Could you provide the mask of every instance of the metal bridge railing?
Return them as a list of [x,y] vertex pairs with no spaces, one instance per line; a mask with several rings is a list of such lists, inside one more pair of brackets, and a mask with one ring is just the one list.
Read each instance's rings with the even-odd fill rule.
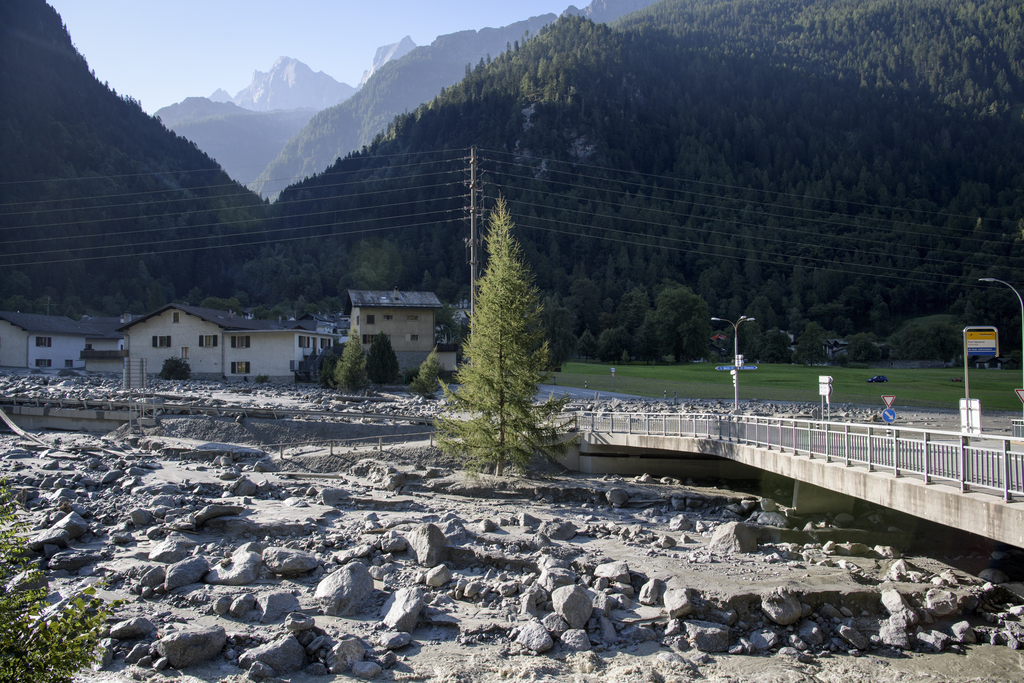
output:
[[891,472],[895,476],[909,474],[922,476],[926,483],[941,481],[958,485],[961,491],[976,489],[1000,494],[1009,503],[1015,495],[1024,495],[1024,451],[1011,449],[1019,440],[1017,422],[1021,422],[1020,431],[1024,433],[1024,421],[1014,420],[1014,436],[968,436],[961,433],[864,424],[766,417],[699,414],[615,413],[580,412],[575,415],[579,432],[593,432],[710,439],[790,452],[795,456],[817,457],[874,470]]

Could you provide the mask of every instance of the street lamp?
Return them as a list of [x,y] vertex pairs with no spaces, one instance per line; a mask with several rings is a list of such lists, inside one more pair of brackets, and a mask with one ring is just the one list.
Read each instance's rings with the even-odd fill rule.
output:
[[[1022,318],[1022,344],[1024,344],[1024,300],[1018,290],[1008,283],[1004,281],[994,278],[980,278],[979,281],[988,282],[998,282],[1010,288],[1016,295],[1021,304]],[[1024,347],[1022,347],[1022,373],[1024,373]],[[1024,384],[1022,384],[1022,388],[1024,388]]]
[[741,316],[735,323],[729,320],[715,317],[711,318],[712,321],[726,322],[733,326],[734,330],[734,368],[732,372],[734,381],[734,413],[738,411],[738,381],[739,367],[743,364],[738,353],[738,327],[741,323],[756,320],[752,317]]

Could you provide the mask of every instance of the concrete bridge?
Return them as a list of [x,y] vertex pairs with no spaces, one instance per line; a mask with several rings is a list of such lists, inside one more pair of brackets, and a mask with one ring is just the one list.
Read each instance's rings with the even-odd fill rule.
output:
[[811,512],[840,507],[852,497],[1024,548],[1024,501],[1024,458],[1024,447],[1018,439],[1003,435],[968,436],[960,433],[863,424],[735,415],[643,413],[583,413],[575,414],[580,438],[579,449],[567,465],[584,472],[650,473],[655,476],[699,477],[708,475],[709,455],[750,468],[756,479],[763,472],[771,472],[797,481],[794,504],[798,511]]

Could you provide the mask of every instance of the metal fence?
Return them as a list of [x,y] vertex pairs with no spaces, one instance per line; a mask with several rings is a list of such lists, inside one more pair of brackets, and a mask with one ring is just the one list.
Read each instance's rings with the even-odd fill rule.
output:
[[789,452],[795,456],[818,457],[852,466],[864,466],[870,471],[887,471],[896,476],[911,474],[923,477],[925,483],[940,482],[957,484],[963,492],[972,489],[998,493],[1009,503],[1015,494],[1024,496],[1024,452],[1011,450],[1013,445],[1019,445],[1012,436],[970,436],[959,433],[852,423],[732,415],[580,412],[576,414],[577,429],[582,432],[615,433],[709,439]]

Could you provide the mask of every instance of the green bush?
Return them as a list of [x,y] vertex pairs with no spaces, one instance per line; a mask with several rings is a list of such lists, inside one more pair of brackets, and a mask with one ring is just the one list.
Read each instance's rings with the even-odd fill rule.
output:
[[186,380],[190,378],[191,374],[191,369],[189,363],[185,359],[177,357],[170,357],[165,360],[159,374],[162,379],[169,380]]
[[258,374],[254,379],[255,383],[259,383],[261,384],[270,382],[270,378],[268,374]]
[[96,647],[107,613],[101,601],[95,598],[95,588],[88,588],[78,595],[51,602],[41,572],[25,551],[22,535],[28,532],[28,525],[18,517],[18,510],[5,484],[0,484],[0,584],[6,588],[0,594],[0,683],[28,682],[41,683],[70,683],[77,672],[97,659]]

